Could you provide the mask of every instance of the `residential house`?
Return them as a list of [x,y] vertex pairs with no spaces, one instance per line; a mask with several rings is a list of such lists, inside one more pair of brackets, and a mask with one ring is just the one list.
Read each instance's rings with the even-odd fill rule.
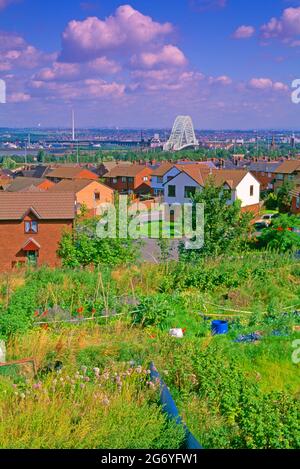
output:
[[18,177],[16,177],[10,185],[6,187],[6,191],[10,192],[39,191],[46,191],[56,184],[44,178]]
[[4,168],[0,169],[0,190],[5,190],[5,188],[9,185],[10,185],[13,180],[14,175],[12,171],[11,171],[7,169]]
[[95,180],[77,179],[75,180],[64,180],[54,185],[50,190],[51,193],[63,193],[70,192],[74,194],[76,202],[76,208],[78,214],[83,206],[88,210],[88,215],[93,216],[97,215],[97,208],[104,203],[114,203],[114,191],[109,187]]
[[0,272],[7,271],[16,266],[30,264],[39,266],[44,264],[53,267],[60,266],[60,261],[57,252],[62,233],[66,230],[72,230],[75,216],[75,206],[74,195],[71,193],[65,193],[63,199],[60,194],[45,192],[32,192],[20,193],[0,192]]
[[105,183],[113,189],[123,194],[133,194],[138,195],[147,194],[151,193],[151,177],[152,169],[144,165],[136,164],[128,165],[124,165],[120,164],[113,168],[113,169],[103,176]]
[[283,163],[280,161],[276,161],[272,162],[266,161],[256,161],[258,162],[253,162],[248,166],[248,170],[254,175],[261,185],[261,190],[263,191],[274,190],[274,183],[276,179],[276,175],[275,170]]
[[57,168],[56,168],[47,174],[47,178],[53,182],[57,183],[63,180],[74,180],[79,179],[98,180],[98,175],[88,169],[77,166],[76,167],[72,166],[62,166]]
[[96,172],[100,178],[101,177],[102,177],[114,168],[120,164],[123,165],[132,165],[132,163],[128,161],[124,161],[120,162],[114,160],[112,161],[105,161],[103,162],[97,167]]
[[45,178],[50,171],[51,171],[51,167],[47,165],[27,165],[20,169],[15,172],[15,176],[18,177],[22,177],[41,178]]
[[291,213],[296,215],[300,214],[300,179],[298,179],[294,181],[294,186],[291,191],[291,195],[292,199],[291,204],[291,210],[290,208]]
[[212,178],[217,186],[222,187],[230,192],[228,203],[231,204],[236,200],[241,200],[243,211],[259,212],[260,207],[260,184],[254,176],[249,172],[245,170],[212,170],[199,166],[184,166],[181,172],[172,179],[165,183],[164,188],[164,201],[169,204],[178,204],[191,203],[191,197],[197,191],[201,191],[207,182],[208,178]]
[[155,196],[160,196],[164,195],[164,185],[167,181],[171,179],[181,172],[182,167],[189,166],[189,167],[196,166],[202,166],[213,169],[216,169],[216,166],[210,161],[199,162],[191,161],[180,161],[175,164],[168,162],[163,163],[157,168],[152,171],[151,182],[152,191]]
[[295,180],[300,178],[300,160],[286,160],[280,165],[274,171],[276,179],[274,185],[274,190],[277,191],[283,184],[283,183],[287,181],[294,182]]

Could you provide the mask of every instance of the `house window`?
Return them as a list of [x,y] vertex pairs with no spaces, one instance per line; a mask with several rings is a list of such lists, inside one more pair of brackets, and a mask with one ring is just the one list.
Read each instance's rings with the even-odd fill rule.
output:
[[101,193],[97,192],[95,194],[95,200],[98,201],[100,200],[100,194]]
[[292,174],[288,175],[288,179],[291,180],[295,179],[294,178],[294,176],[295,175]]
[[195,195],[196,189],[196,187],[190,186],[185,186],[184,189],[184,196],[185,198],[189,198]]
[[29,233],[33,234],[38,233],[38,222],[36,221],[25,221],[25,227],[24,225],[25,231],[25,233]]
[[268,178],[271,178],[272,177],[272,173],[268,173]]
[[168,196],[171,197],[176,197],[176,186],[174,185],[169,185],[168,188]]
[[157,183],[163,183],[163,177],[157,177]]
[[126,183],[127,179],[126,177],[122,177],[122,182],[125,183]]
[[277,180],[283,180],[284,178],[283,174],[277,174]]
[[250,187],[250,196],[252,197],[254,194],[254,187],[252,184]]
[[133,183],[134,182],[134,178],[132,177],[128,177],[128,181],[129,183]]
[[117,178],[113,178],[112,181],[115,185],[117,182]]
[[144,182],[148,182],[149,179],[146,175],[144,178],[143,176],[143,180]]

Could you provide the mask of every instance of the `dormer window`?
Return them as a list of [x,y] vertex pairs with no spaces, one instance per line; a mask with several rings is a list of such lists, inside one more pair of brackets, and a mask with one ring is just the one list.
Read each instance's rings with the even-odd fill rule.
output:
[[38,222],[36,221],[25,221],[24,227],[26,235],[27,234],[34,234],[38,233]]

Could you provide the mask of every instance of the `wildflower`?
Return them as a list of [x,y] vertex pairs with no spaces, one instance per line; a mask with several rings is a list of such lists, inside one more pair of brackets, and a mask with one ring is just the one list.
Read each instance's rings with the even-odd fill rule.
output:
[[100,369],[96,367],[93,369],[93,370],[96,376],[99,375],[100,371]]
[[85,376],[84,379],[85,382],[90,382],[90,378],[87,376]]
[[47,316],[49,312],[49,310],[45,310],[42,314],[41,316],[42,318]]
[[34,316],[34,317],[38,317],[40,313],[38,312],[40,311],[35,311]]
[[21,399],[25,399],[26,397],[27,396],[23,393],[21,393],[20,396]]
[[12,385],[15,390],[17,387],[17,386],[18,385],[14,384]]
[[41,389],[42,385],[42,383],[40,382],[38,383],[34,383],[33,385],[33,389],[35,389],[36,390]]
[[142,373],[142,367],[140,365],[136,368],[136,372],[138,373]]
[[81,369],[84,375],[85,375],[87,371],[87,367],[86,366],[82,366]]
[[92,310],[92,316],[93,318],[96,313],[96,309],[94,307]]
[[150,382],[147,382],[147,385],[150,386],[148,387],[152,389],[156,387],[155,386],[153,382],[152,381],[148,381]]
[[129,363],[132,368],[135,364],[135,361],[133,360],[132,359]]
[[110,402],[108,398],[106,397],[102,400],[102,404],[106,406],[109,405]]
[[85,384],[84,383],[80,383],[80,388],[83,389],[85,388]]

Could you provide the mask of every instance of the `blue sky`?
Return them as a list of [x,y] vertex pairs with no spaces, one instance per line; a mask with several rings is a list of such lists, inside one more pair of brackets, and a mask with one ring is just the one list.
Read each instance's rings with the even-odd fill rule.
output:
[[70,109],[75,108],[79,126],[170,127],[176,114],[190,114],[198,128],[283,128],[300,129],[300,107],[291,102],[291,82],[300,76],[300,1],[276,0],[133,0],[128,3],[115,0],[84,1],[72,0],[0,0],[0,78],[7,83],[7,104],[0,104],[0,126],[67,126],[70,119]]

